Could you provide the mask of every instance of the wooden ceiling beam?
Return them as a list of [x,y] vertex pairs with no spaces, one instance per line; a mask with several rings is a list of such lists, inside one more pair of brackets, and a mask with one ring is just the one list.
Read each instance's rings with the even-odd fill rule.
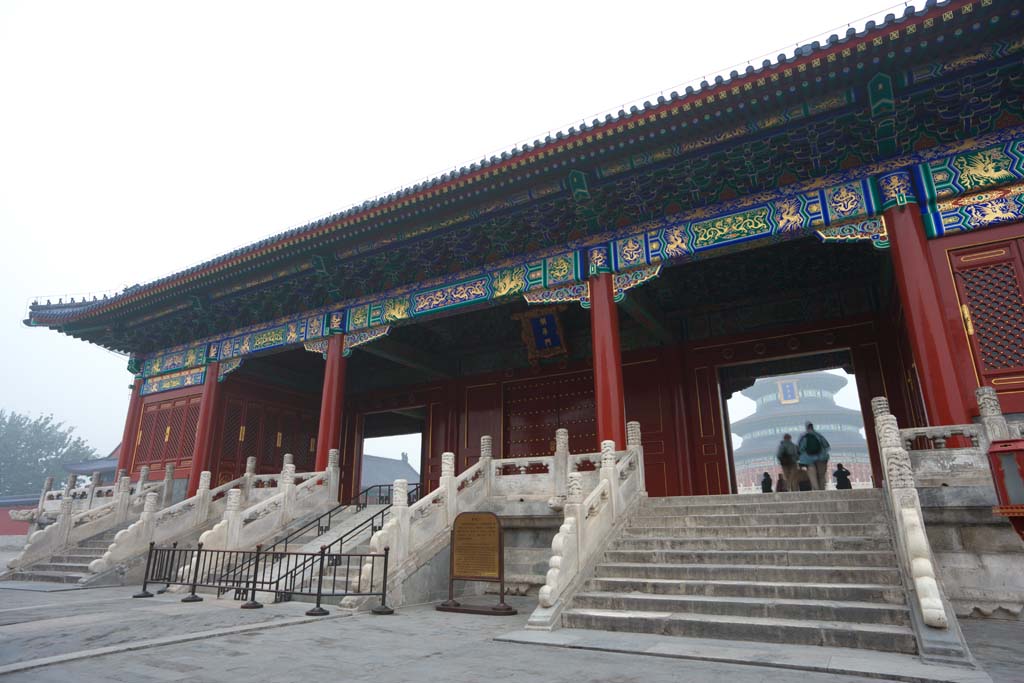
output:
[[640,302],[633,292],[625,294],[619,305],[624,312],[640,325],[653,335],[658,342],[664,345],[672,344],[677,341],[676,337],[647,306]]
[[429,375],[433,379],[451,379],[457,374],[454,368],[449,367],[445,359],[425,353],[416,348],[392,339],[381,339],[356,348],[361,351],[385,359],[405,367],[417,370]]

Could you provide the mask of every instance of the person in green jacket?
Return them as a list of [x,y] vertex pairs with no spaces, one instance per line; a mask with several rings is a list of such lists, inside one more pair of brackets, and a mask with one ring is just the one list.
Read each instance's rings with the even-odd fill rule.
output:
[[799,457],[799,466],[807,470],[810,482],[813,490],[825,490],[828,479],[828,465],[830,446],[824,436],[817,432],[811,422],[806,422],[806,432],[800,438],[798,443]]

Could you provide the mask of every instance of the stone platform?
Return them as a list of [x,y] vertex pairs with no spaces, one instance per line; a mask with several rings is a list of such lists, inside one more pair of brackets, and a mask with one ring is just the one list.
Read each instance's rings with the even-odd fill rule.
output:
[[[536,646],[537,637],[560,635],[527,632],[532,644],[511,642],[525,625],[531,599],[511,597],[507,600],[520,610],[520,615],[502,618],[441,613],[426,605],[404,607],[393,616],[349,615],[335,608],[329,617],[313,618],[303,615],[309,605],[294,603],[268,605],[262,610],[240,610],[236,601],[207,599],[200,603],[182,604],[179,595],[166,594],[143,600],[131,600],[132,588],[100,588],[53,593],[0,589],[0,681],[52,682],[83,681],[187,681],[197,683],[231,680],[262,681],[295,680],[298,666],[303,680],[337,680],[405,683],[412,676],[422,682],[476,683],[482,680],[542,681],[584,683],[603,681],[770,683],[849,683],[853,681],[897,680],[866,668],[885,653],[866,653],[863,674],[853,675],[780,668],[751,656],[742,663],[680,659],[646,654]],[[1024,624],[1016,622],[967,622],[964,626],[979,659],[997,683],[1024,683],[1024,657],[1016,644],[1024,640]],[[716,647],[730,647],[732,643],[718,640]],[[610,638],[637,634],[603,634]]]

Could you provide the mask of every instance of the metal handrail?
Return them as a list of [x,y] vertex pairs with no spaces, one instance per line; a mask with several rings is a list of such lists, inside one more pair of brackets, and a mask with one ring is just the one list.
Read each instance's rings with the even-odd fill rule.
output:
[[[300,537],[315,526],[318,531],[317,536],[322,535],[330,530],[331,522],[335,516],[355,505],[357,512],[371,505],[370,500],[374,500],[374,504],[384,504],[390,507],[393,490],[393,485],[379,484],[367,488],[360,492],[355,499],[340,504],[299,528],[265,548],[266,552],[287,552],[289,543]],[[411,504],[418,497],[419,489],[419,484],[411,484],[409,488],[409,498]],[[276,549],[283,544],[280,550]]]
[[[369,529],[371,534],[383,527],[384,521],[393,505],[391,497],[393,487],[389,485],[378,485],[364,490],[357,499],[357,510],[365,509],[370,504],[367,493],[375,489],[387,490],[386,505],[381,509],[359,524],[328,544],[321,546],[324,551],[331,554],[341,554],[346,542],[351,542],[353,538],[357,538]],[[300,575],[305,571],[313,560],[309,559],[284,574],[279,578]],[[415,502],[418,497],[420,489],[420,484],[409,485],[409,503]],[[374,500],[385,500],[380,497]]]
[[[321,536],[330,530],[332,519],[354,505],[357,512],[366,508],[371,504],[379,504],[386,501],[386,507],[361,524],[355,529],[348,532],[331,544],[331,548],[340,541],[339,552],[345,540],[351,540],[353,532],[361,532],[365,530],[366,523],[375,519],[390,509],[393,492],[393,485],[379,484],[364,489],[354,499],[340,504],[267,546],[262,546],[264,555],[269,555],[268,567],[274,565],[284,554],[289,552],[288,546],[311,529],[317,528],[317,536]],[[237,566],[225,566],[224,570],[232,575],[245,574],[249,569],[251,564],[257,560],[254,556],[238,555],[243,563]],[[410,504],[419,497],[420,484],[410,484],[408,494]],[[218,589],[218,596],[228,589]]]
[[[249,599],[241,608],[249,609],[263,607],[256,600],[257,592],[271,592],[275,602],[290,600],[295,595],[316,596],[316,607],[306,613],[312,617],[328,614],[321,606],[323,597],[380,596],[380,605],[371,610],[379,615],[393,612],[386,604],[389,548],[385,548],[383,553],[367,553],[349,554],[327,553],[325,546],[315,553],[277,553],[271,554],[298,561],[303,569],[301,573],[275,576],[270,564],[259,562],[268,555],[258,544],[254,551],[204,550],[202,542],[194,549],[177,548],[177,543],[170,547],[158,548],[150,542],[142,588],[133,598],[145,598],[154,596],[148,589],[151,583],[187,586],[191,592],[181,602],[198,602],[204,600],[196,592],[198,587],[214,589],[220,594],[233,590],[237,600]],[[369,573],[364,575],[364,567],[369,565]],[[238,571],[243,566],[247,567],[246,571]]]

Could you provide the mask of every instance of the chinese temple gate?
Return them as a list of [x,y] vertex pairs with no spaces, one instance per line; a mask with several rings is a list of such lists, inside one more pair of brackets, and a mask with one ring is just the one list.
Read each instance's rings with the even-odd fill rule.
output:
[[[552,453],[555,428],[568,428],[571,452],[593,451],[602,439],[624,447],[626,418],[642,424],[647,487],[652,496],[735,492],[721,385],[730,368],[783,361],[791,373],[822,354],[845,354],[863,400],[886,395],[901,425],[968,423],[975,416],[974,388],[992,385],[1007,412],[1024,412],[1024,37],[1020,5],[1002,0],[957,0],[799,50],[797,54],[575,128],[102,300],[34,303],[27,324],[56,330],[129,355],[134,384],[126,418],[120,466],[136,474],[144,464],[156,473],[170,463],[193,491],[202,470],[222,482],[238,476],[251,456],[261,471],[279,471],[286,452],[300,470],[323,470],[329,448],[342,449],[343,497],[357,491],[363,437],[408,429],[423,432],[422,483],[436,486],[442,451],[454,452],[459,470],[475,462],[481,435],[494,435],[495,458]],[[868,440],[875,483],[882,479],[875,442]],[[863,405],[866,432],[874,433],[871,406]]]

